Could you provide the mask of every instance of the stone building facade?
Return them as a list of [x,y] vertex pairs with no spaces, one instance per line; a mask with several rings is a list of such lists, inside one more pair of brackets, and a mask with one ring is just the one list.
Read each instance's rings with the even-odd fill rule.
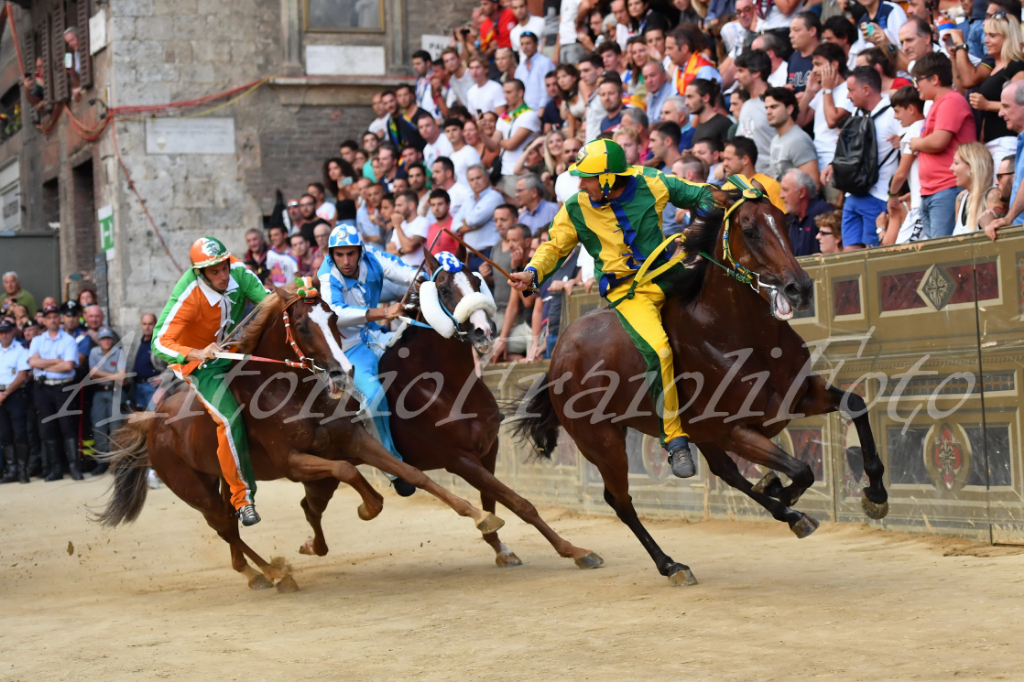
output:
[[[0,235],[0,270],[16,269],[36,295],[65,295],[67,275],[83,271],[97,281],[100,296],[115,327],[133,328],[142,312],[159,311],[187,260],[188,245],[200,235],[218,236],[238,255],[244,251],[244,231],[261,225],[274,204],[274,190],[296,198],[309,182],[321,180],[324,160],[337,154],[340,141],[360,136],[374,116],[368,104],[373,93],[409,80],[409,56],[423,45],[423,36],[444,35],[467,20],[474,4],[469,0],[439,0],[431,4],[399,0],[123,0],[113,3],[90,0],[22,0],[12,9],[26,72],[33,72],[37,57],[44,57],[47,108],[36,115],[21,86],[22,76],[9,24],[0,38],[0,109],[15,99],[20,107],[21,129],[0,136],[0,193],[5,215]],[[197,107],[118,115],[93,142],[85,138],[102,124],[110,109],[195,100],[265,79],[250,92]],[[61,35],[67,27],[76,27],[80,40],[75,69],[84,87],[76,99],[63,67],[67,46]],[[97,214],[108,206],[113,217],[112,241],[104,242]],[[158,237],[120,165],[118,154],[159,231]],[[65,106],[80,127],[67,114],[46,113]]]

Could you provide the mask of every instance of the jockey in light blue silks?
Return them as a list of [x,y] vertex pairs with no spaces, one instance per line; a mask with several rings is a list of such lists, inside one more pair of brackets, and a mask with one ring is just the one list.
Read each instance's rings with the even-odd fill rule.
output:
[[[395,447],[391,434],[385,392],[378,377],[378,362],[393,335],[385,325],[403,313],[402,303],[397,302],[387,306],[378,305],[385,280],[408,287],[417,276],[417,269],[386,252],[364,248],[360,232],[352,225],[338,224],[329,236],[328,253],[318,272],[321,296],[337,316],[337,326],[343,336],[342,349],[354,368],[354,384],[362,405],[372,416],[369,426],[381,443],[398,459],[402,459]],[[411,494],[415,489],[407,483],[403,487],[396,481],[396,490],[401,494]]]

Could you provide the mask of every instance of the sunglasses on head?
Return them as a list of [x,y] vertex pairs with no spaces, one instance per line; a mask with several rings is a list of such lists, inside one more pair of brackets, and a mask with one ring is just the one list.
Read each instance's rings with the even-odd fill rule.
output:
[[1007,16],[1006,12],[999,12],[991,14],[986,13],[986,19],[1005,19]]

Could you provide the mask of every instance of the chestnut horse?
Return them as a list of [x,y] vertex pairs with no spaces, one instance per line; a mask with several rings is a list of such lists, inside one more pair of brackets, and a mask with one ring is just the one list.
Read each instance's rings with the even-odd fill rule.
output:
[[[363,499],[357,514],[366,521],[379,515],[384,499],[367,482],[351,462],[368,464],[430,492],[463,516],[472,517],[481,533],[494,533],[504,522],[449,493],[412,466],[394,458],[356,419],[359,407],[342,390],[347,377],[336,328],[330,323],[332,314],[323,300],[297,298],[294,283],[263,299],[251,324],[242,332],[237,351],[292,364],[273,365],[262,362],[233,366],[230,387],[245,413],[253,468],[257,480],[287,478],[316,486],[321,480],[344,481],[357,490]],[[188,389],[176,391],[160,408],[174,417],[138,412],[112,437],[117,449],[108,455],[114,477],[113,494],[98,519],[108,527],[137,519],[146,499],[146,467],[151,466],[178,497],[203,514],[209,524],[230,546],[233,569],[245,575],[252,589],[268,588],[275,579],[281,592],[297,589],[293,579],[280,567],[269,564],[240,539],[227,485],[222,481],[217,458],[215,424],[204,409],[188,411],[194,397]],[[247,563],[246,556],[258,566],[258,572]]]
[[[882,519],[888,511],[882,468],[862,398],[840,391],[812,372],[810,353],[786,320],[810,304],[814,283],[793,257],[782,213],[758,193],[711,189],[720,208],[704,222],[697,221],[686,230],[684,245],[690,267],[673,274],[662,318],[673,351],[684,426],[704,456],[712,472],[765,507],[775,519],[786,522],[799,538],[814,532],[818,522],[791,508],[814,480],[810,466],[786,453],[771,441],[794,418],[842,410],[853,419],[860,439],[869,484],[863,491],[862,506],[868,518]],[[626,447],[627,426],[656,437],[660,433],[654,405],[645,387],[645,363],[612,310],[602,309],[583,316],[564,330],[553,352],[548,375],[524,396],[516,426],[518,435],[531,439],[542,456],[549,456],[556,444],[559,424],[570,434],[583,455],[599,469],[605,485],[604,498],[645,547],[659,570],[674,585],[696,584],[691,570],[665,554],[640,522],[629,495]],[[793,481],[785,488],[772,471],[755,486],[745,479],[727,452],[786,475]]]
[[[437,260],[427,251],[425,267],[433,283],[424,286],[410,298],[409,312],[419,308],[432,328],[411,324],[381,358],[379,370],[387,390],[393,441],[407,463],[422,471],[442,469],[459,476],[481,492],[481,508],[493,513],[497,500],[536,529],[552,544],[560,556],[572,559],[579,568],[598,568],[604,561],[596,554],[565,541],[543,521],[535,507],[494,476],[501,416],[495,397],[476,375],[471,345],[484,355],[493,341],[493,326],[487,316],[478,316],[477,311],[493,312],[493,299],[486,284],[477,275],[440,269]],[[337,478],[306,483],[307,496],[302,503],[315,534],[300,552],[323,555],[328,551],[319,519],[338,485]],[[483,534],[483,539],[496,551],[495,563],[501,567],[521,565],[519,557],[500,541],[496,531]]]

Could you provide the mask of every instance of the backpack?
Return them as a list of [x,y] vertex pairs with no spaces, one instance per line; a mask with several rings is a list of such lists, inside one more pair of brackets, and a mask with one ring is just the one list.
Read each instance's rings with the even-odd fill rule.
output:
[[837,189],[855,196],[866,196],[879,179],[879,170],[896,152],[895,148],[879,165],[878,158],[878,143],[873,120],[886,111],[890,106],[885,106],[875,114],[867,115],[862,109],[859,115],[851,116],[843,125],[839,134],[836,152],[832,162],[834,177],[834,184]]

